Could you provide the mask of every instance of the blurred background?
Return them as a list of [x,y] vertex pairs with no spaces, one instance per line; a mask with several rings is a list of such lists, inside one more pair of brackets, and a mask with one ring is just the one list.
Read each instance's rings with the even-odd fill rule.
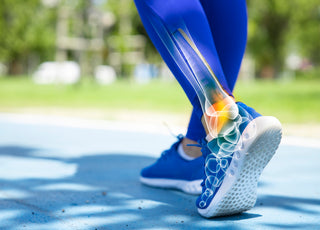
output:
[[[95,119],[122,120],[133,122],[165,122],[170,125],[186,126],[192,108],[186,97],[148,38],[136,10],[133,0],[2,0],[0,6],[0,112],[72,116]],[[285,134],[320,137],[320,0],[262,0],[256,1],[248,0],[249,28],[247,49],[235,91],[237,98],[256,108],[261,113],[278,117],[285,127]]]

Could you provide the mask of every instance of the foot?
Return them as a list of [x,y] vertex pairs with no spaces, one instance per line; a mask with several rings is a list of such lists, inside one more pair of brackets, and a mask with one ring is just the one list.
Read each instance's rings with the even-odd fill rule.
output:
[[186,160],[181,157],[177,151],[178,146],[182,142],[183,138],[182,136],[178,136],[178,141],[171,146],[171,148],[163,152],[160,158],[153,164],[145,168],[141,171],[141,175],[140,180],[142,183],[150,186],[162,188],[177,189],[189,194],[197,195],[201,194],[201,183],[204,176],[203,168],[204,162],[204,157],[199,157],[193,160]]
[[202,186],[202,194],[198,197],[197,202],[198,212],[203,216],[207,218],[237,214],[250,209],[254,206],[257,198],[257,185],[259,177],[263,170],[274,154],[279,145],[281,138],[281,124],[275,117],[262,116],[249,107],[242,103],[237,103],[239,110],[239,115],[234,121],[237,125],[237,132],[230,132],[230,136],[219,136],[211,141],[202,143],[202,150],[205,161],[205,174]]

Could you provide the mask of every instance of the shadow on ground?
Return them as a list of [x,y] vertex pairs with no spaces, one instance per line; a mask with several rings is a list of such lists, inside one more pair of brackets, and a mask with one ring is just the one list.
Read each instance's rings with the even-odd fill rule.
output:
[[[243,229],[288,228],[297,229],[303,226],[295,222],[287,223],[270,221],[270,214],[275,210],[281,215],[286,212],[308,215],[319,216],[319,209],[312,208],[320,205],[320,199],[304,198],[274,195],[261,195],[257,202],[257,208],[241,215],[207,220],[200,217],[197,213],[194,205],[196,197],[184,194],[178,191],[157,189],[141,185],[138,180],[140,169],[153,162],[154,158],[125,153],[89,153],[82,157],[54,157],[45,157],[48,150],[21,146],[1,146],[0,151],[0,188],[0,229],[139,229]],[[309,227],[315,227],[318,222],[310,223]],[[263,187],[272,186],[267,183],[262,183]],[[260,210],[269,210],[269,212],[264,212]],[[273,212],[272,216],[278,215]]]

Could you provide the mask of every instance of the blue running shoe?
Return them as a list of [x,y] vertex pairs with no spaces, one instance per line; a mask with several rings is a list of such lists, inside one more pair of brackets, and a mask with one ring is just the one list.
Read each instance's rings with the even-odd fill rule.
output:
[[153,164],[143,169],[141,173],[140,181],[144,184],[155,187],[164,188],[177,189],[189,194],[197,195],[201,194],[201,183],[204,176],[203,166],[204,164],[204,157],[199,157],[193,160],[188,161],[182,158],[177,151],[177,148],[183,139],[183,135],[180,135],[177,142],[173,144],[169,150],[164,151],[159,159]]
[[208,142],[203,139],[202,148],[202,152],[205,159],[205,175],[202,184],[202,193],[198,198],[196,204],[200,215],[207,218],[237,214],[250,209],[254,206],[257,198],[257,186],[259,177],[262,171],[273,156],[280,143],[281,137],[281,124],[276,118],[267,116],[262,116],[254,110],[242,103],[238,102],[239,116],[231,123],[235,125],[233,129],[229,129],[228,134],[223,136],[219,136]]

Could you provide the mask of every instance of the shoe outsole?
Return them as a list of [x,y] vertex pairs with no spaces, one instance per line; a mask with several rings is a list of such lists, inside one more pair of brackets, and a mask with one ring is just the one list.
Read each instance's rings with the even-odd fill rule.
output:
[[180,190],[185,193],[195,195],[200,195],[202,190],[201,185],[202,179],[190,181],[184,180],[165,179],[159,178],[152,178],[140,177],[140,182],[146,185],[153,187],[169,189],[175,189]]
[[282,134],[280,121],[273,117],[262,116],[253,120],[256,122],[251,122],[241,135],[244,137],[250,133],[251,126],[255,125],[256,129],[255,137],[243,143],[243,147],[241,151],[236,152],[233,156],[232,160],[226,174],[226,176],[219,190],[207,208],[203,209],[198,208],[199,214],[207,218],[222,216],[227,216],[241,213],[250,209],[255,205],[257,197],[257,188],[258,180],[263,170],[275,153],[280,143]]

